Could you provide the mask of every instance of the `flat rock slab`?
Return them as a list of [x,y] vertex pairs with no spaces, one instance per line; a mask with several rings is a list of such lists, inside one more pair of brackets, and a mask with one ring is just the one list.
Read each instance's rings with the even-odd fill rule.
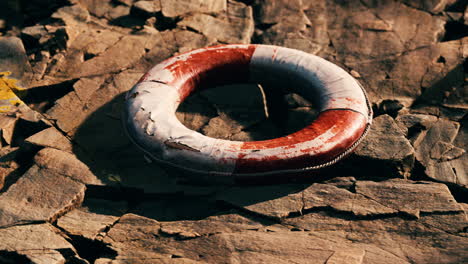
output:
[[219,195],[218,199],[253,213],[280,220],[286,218],[296,216],[308,211],[319,210],[332,210],[362,218],[375,216],[394,215],[402,214],[416,218],[422,213],[455,212],[461,212],[462,208],[455,200],[446,186],[442,184],[423,182],[410,182],[399,180],[392,180],[381,182],[359,181],[354,184],[351,191],[345,188],[331,184],[313,184],[309,186],[298,185],[263,187],[237,188],[226,191]]
[[0,37],[0,72],[8,71],[12,73],[11,77],[23,81],[24,85],[28,85],[31,77],[31,70],[26,53],[25,49],[22,42],[20,38],[14,37]]
[[[466,172],[466,163],[464,166],[462,161],[466,160],[466,150],[458,147],[453,144],[455,139],[459,133],[460,127],[460,123],[444,119],[440,119],[425,133],[421,134],[415,142],[416,154],[416,158],[425,168],[425,174],[429,177],[438,181],[451,183],[463,186],[468,186],[468,180]],[[463,138],[465,132],[461,130],[459,138]],[[456,141],[464,147],[464,143],[460,140]]]
[[76,236],[81,236],[90,240],[94,240],[98,235],[116,222],[128,209],[127,203],[123,201],[116,202],[105,200],[89,199],[84,202],[82,207],[73,210],[58,219],[57,226],[64,230],[69,234]]
[[[134,215],[125,215],[109,232],[103,240],[119,253],[115,260],[100,260],[106,263],[140,262],[150,258],[161,263],[168,263],[176,257],[179,262],[190,263],[220,263],[234,261],[245,263],[252,263],[263,261],[278,263],[289,263],[293,261],[297,263],[307,263],[312,259],[318,263],[341,263],[345,260],[349,263],[371,263],[379,258],[387,259],[383,263],[405,263],[398,257],[376,247],[353,243],[337,236],[327,237],[319,233],[311,233],[291,232],[287,230],[265,231],[246,230],[238,232],[224,228],[217,233],[185,238],[161,236],[161,230],[157,221]],[[182,230],[188,232],[199,225],[203,226],[205,220],[191,222],[190,226],[182,227],[178,232]],[[131,227],[135,225],[141,226],[139,230]]]
[[61,213],[74,207],[82,201],[84,197],[85,185],[60,174],[41,169],[41,168],[35,165],[30,169],[14,184],[4,193],[0,197],[0,205],[2,213],[0,216],[0,226],[6,226],[41,221],[53,221]]
[[69,152],[72,152],[73,146],[69,139],[68,139],[54,127],[50,127],[31,136],[24,141],[36,145],[40,146],[53,148]]
[[0,226],[8,226],[33,222],[49,221],[53,222],[57,217],[71,209],[80,205],[84,198],[84,194],[86,189],[85,183],[97,183],[97,179],[89,171],[85,165],[74,158],[74,155],[62,151],[51,149],[45,149],[36,154],[36,163],[15,183],[8,188],[5,192],[0,195]]
[[379,176],[396,177],[409,177],[414,164],[414,150],[411,144],[405,137],[404,130],[403,132],[393,118],[388,115],[382,115],[375,118],[368,134],[357,148],[352,157],[353,162],[349,166],[361,166],[372,167],[368,169]]
[[[86,263],[85,261],[78,257],[76,252],[72,245],[63,237],[59,235],[59,230],[49,224],[37,224],[35,225],[23,225],[6,228],[2,228],[0,234],[0,252],[0,260],[5,260],[5,263],[17,263],[13,257],[14,255],[17,259],[21,256],[23,256],[22,261],[29,261],[21,263],[48,264],[60,264],[72,259],[78,263]],[[16,255],[11,254],[9,255],[5,252],[14,252]]]
[[418,218],[420,214],[435,213],[455,213],[460,212],[464,209],[456,201],[449,190],[446,185],[442,184],[427,182],[417,182],[409,183],[405,181],[397,180],[382,182],[374,182],[368,181],[356,183],[356,193],[364,196],[369,199],[377,202],[387,207],[398,211],[407,213]]
[[[465,248],[468,244],[467,235],[463,230],[467,220],[464,213],[450,214],[437,214],[422,216],[419,220],[409,221],[404,218],[390,216],[386,217],[365,219],[355,219],[342,215],[324,211],[311,213],[295,218],[287,219],[284,223],[292,226],[294,230],[318,233],[328,238],[336,236],[348,239],[356,244],[362,243],[371,248],[377,247],[387,253],[400,258],[394,263],[429,263],[433,262],[442,263],[452,263],[463,262],[467,255]],[[387,261],[383,259],[375,262],[381,263]],[[363,263],[373,263],[364,261]]]

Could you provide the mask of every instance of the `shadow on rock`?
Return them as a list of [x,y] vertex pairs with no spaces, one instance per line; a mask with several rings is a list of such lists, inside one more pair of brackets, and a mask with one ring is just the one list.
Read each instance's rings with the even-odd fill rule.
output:
[[145,193],[170,193],[176,191],[176,178],[174,174],[170,174],[163,168],[153,163],[149,163],[144,157],[142,153],[133,145],[125,134],[122,128],[120,117],[124,95],[122,92],[112,100],[101,107],[91,114],[79,127],[76,131],[73,138],[76,144],[73,150],[80,160],[86,163],[100,180],[106,185],[118,188],[137,189],[141,190]]
[[0,263],[9,264],[9,263],[13,264],[18,263],[32,263],[30,259],[24,255],[19,254],[19,253],[12,251],[0,250]]

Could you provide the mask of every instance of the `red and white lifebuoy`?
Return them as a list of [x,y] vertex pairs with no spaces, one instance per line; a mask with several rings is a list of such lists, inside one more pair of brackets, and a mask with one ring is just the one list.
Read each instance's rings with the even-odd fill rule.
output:
[[[224,45],[199,49],[170,58],[152,68],[126,95],[123,118],[124,126],[132,141],[152,158],[187,170],[218,175],[255,176],[289,172],[300,172],[324,167],[332,164],[351,152],[366,134],[372,119],[372,112],[364,90],[358,82],[344,70],[332,63],[321,58],[298,50],[268,45]],[[291,88],[320,107],[320,114],[312,123],[298,132],[282,137],[269,140],[246,142],[224,140],[207,137],[184,126],[176,117],[175,113],[178,106],[184,99],[198,88],[219,84],[247,82],[260,83],[267,85],[284,86]]]

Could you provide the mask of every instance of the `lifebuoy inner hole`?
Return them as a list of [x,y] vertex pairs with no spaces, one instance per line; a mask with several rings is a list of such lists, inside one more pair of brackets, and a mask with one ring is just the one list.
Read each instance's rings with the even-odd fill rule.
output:
[[[288,135],[300,130],[310,124],[316,118],[323,103],[322,99],[326,90],[322,84],[317,80],[314,73],[297,65],[289,63],[265,64],[256,62],[254,66],[242,51],[235,52],[223,50],[217,53],[195,54],[186,63],[178,63],[172,68],[179,69],[183,74],[179,75],[178,85],[180,85],[181,103],[177,109],[177,117],[186,127],[211,137],[231,140],[248,141],[270,139]],[[242,107],[242,102],[247,102],[260,95],[263,94],[263,107],[267,108],[269,114],[261,122],[257,122],[251,117],[259,116],[247,106]],[[250,91],[256,91],[252,96],[239,91],[245,91],[245,86],[250,86]],[[222,102],[232,102],[225,104],[215,100],[220,98]],[[241,118],[247,115],[251,121]],[[245,96],[245,98],[236,98],[240,96]],[[234,103],[236,109],[232,109]],[[259,83],[263,89],[259,88]]]
[[291,89],[283,87],[268,87],[263,85],[247,83],[220,85],[207,89],[200,89],[191,94],[179,105],[176,114],[180,122],[190,129],[197,131],[207,136],[223,139],[241,141],[254,141],[271,139],[288,135],[300,130],[314,121],[318,114],[317,107],[308,100],[295,93]]

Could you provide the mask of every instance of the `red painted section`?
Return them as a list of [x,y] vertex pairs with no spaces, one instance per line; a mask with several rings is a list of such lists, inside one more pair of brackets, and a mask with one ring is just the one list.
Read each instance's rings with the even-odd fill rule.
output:
[[224,46],[220,46],[207,48],[202,52],[192,54],[185,60],[179,60],[164,68],[168,70],[174,75],[174,82],[169,84],[179,89],[180,101],[182,101],[196,89],[223,84],[227,84],[245,82],[249,81],[249,64],[256,47],[255,45],[249,45],[244,48],[231,48]]
[[[332,160],[345,151],[355,143],[363,133],[367,124],[367,120],[362,114],[348,110],[330,110],[321,113],[315,121],[305,128],[295,133],[285,137],[262,141],[245,142],[242,147],[242,151],[239,155],[234,173],[250,173],[289,169],[295,169],[322,164]],[[304,154],[296,156],[292,158],[285,158],[285,156],[267,156],[260,158],[245,158],[247,152],[244,150],[264,149],[282,147],[285,149],[285,154],[296,149],[295,144],[313,140],[331,129],[334,136],[323,144],[331,148],[323,148],[323,146],[315,146],[309,149],[301,150]],[[314,150],[320,152],[313,154],[309,153]]]

